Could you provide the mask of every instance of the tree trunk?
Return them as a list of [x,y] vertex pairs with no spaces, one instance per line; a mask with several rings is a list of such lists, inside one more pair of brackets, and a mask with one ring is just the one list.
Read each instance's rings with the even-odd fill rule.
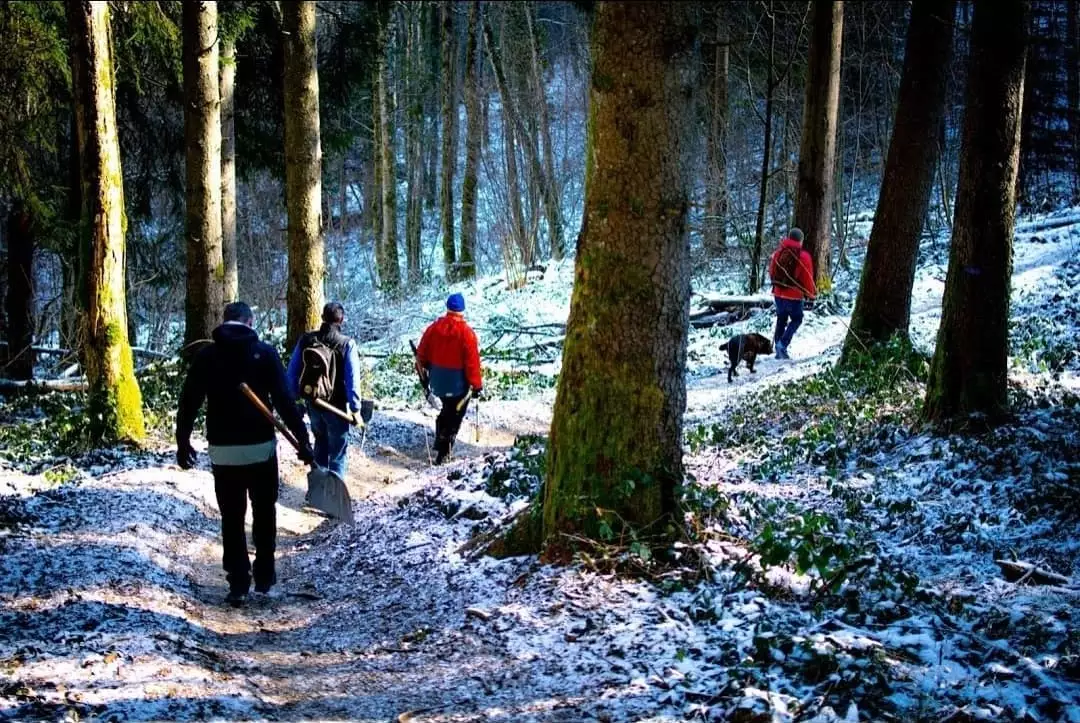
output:
[[185,143],[186,147],[186,225],[187,283],[185,341],[189,343],[201,339],[209,339],[211,331],[221,320],[224,274],[222,248],[221,162],[221,122],[220,111],[217,2],[200,0],[184,3],[182,9]]
[[532,172],[532,176],[538,180],[545,207],[549,230],[554,240],[556,231],[561,236],[562,219],[559,201],[545,175],[535,143],[514,103],[502,64],[496,60],[496,52],[493,33],[489,23],[484,21],[484,31],[491,59],[491,66],[494,73],[502,102],[504,116],[514,127],[518,141],[524,144]]
[[419,284],[421,276],[421,230],[423,198],[423,174],[424,170],[421,137],[423,122],[423,104],[420,83],[420,72],[421,56],[419,17],[408,18],[408,14],[417,12],[414,7],[407,10],[407,30],[405,69],[406,80],[405,95],[405,122],[407,169],[407,198],[405,240],[408,285],[413,289]]
[[663,521],[675,513],[675,492],[682,479],[682,419],[686,401],[684,372],[689,311],[690,277],[687,217],[690,200],[691,144],[696,79],[694,53],[697,33],[693,6],[685,3],[599,2],[595,17],[584,223],[578,239],[575,282],[550,437],[543,507],[544,535],[575,531],[597,536],[626,525],[642,534],[665,534]]
[[34,293],[33,262],[35,243],[31,214],[23,202],[17,200],[9,215],[6,234],[7,248],[7,268],[8,278],[6,304],[8,326],[6,358],[2,376],[15,380],[28,380],[32,378],[34,365],[33,338],[34,321],[33,310]]
[[937,136],[945,115],[946,91],[951,58],[956,0],[915,0],[908,32],[904,66],[892,138],[889,147],[881,190],[862,274],[860,288],[844,348],[844,357],[861,350],[869,343],[886,341],[895,334],[907,335],[910,316],[911,296],[920,239],[925,222],[940,150]]
[[928,385],[924,414],[933,421],[974,413],[996,416],[1007,407],[1007,372],[1009,305],[1017,173],[1027,37],[1026,18],[1029,6],[1027,0],[1000,0],[976,5],[972,38],[955,216],[940,327]]
[[723,5],[718,4],[715,8],[715,46],[713,50],[713,63],[711,69],[712,92],[706,153],[707,161],[706,221],[704,227],[704,247],[709,257],[716,258],[724,249],[727,208],[727,161],[726,150],[727,138],[729,41],[727,37],[728,31],[726,14]]
[[389,68],[390,38],[392,30],[393,14],[388,14],[380,18],[376,83],[376,101],[378,105],[379,143],[375,150],[379,156],[381,203],[381,262],[379,266],[380,283],[383,290],[391,294],[395,294],[401,284],[396,232],[396,168],[394,126],[391,116],[391,104],[389,84]]
[[460,277],[471,278],[476,275],[477,210],[476,205],[477,199],[479,164],[483,129],[481,115],[477,58],[478,31],[480,7],[478,0],[473,1],[469,12],[464,84],[467,121],[466,136],[466,157],[462,189]]
[[1073,184],[1074,204],[1080,196],[1080,8],[1076,2],[1067,2],[1067,87],[1069,134],[1072,154]]
[[291,348],[302,334],[318,326],[323,305],[324,249],[321,212],[322,170],[317,62],[316,1],[282,3],[285,76],[284,85],[285,119],[286,193],[288,228],[287,347]]
[[548,193],[544,194],[545,210],[547,217],[551,258],[557,261],[563,259],[565,252],[565,244],[561,205],[561,192],[555,165],[545,84],[539,54],[539,39],[535,30],[532,16],[533,8],[529,3],[523,5],[529,36],[531,52],[533,82],[538,112],[539,126],[543,148],[543,176],[546,180]]
[[[526,234],[520,180],[517,164],[517,137],[510,109],[513,103],[507,83],[503,82],[499,85],[501,105],[501,124],[507,188],[506,202],[509,207],[511,244],[521,252],[521,260],[526,269],[531,262],[531,255],[526,251],[529,245],[526,239]],[[492,68],[497,77],[506,77],[501,54],[496,54],[492,36],[488,36],[486,46],[488,58]],[[502,37],[506,38],[506,29],[507,5],[503,5],[502,22]]]
[[238,265],[236,242],[236,202],[234,100],[235,74],[236,65],[234,40],[222,41],[219,86],[221,101],[221,133],[222,137],[221,164],[222,253],[224,268],[223,301],[229,303],[239,299]]
[[447,280],[454,281],[457,261],[455,243],[454,214],[454,178],[457,160],[458,132],[457,114],[458,109],[456,79],[456,38],[453,17],[453,4],[451,0],[443,0],[440,7],[442,29],[441,48],[442,91],[441,100],[442,130],[441,187],[440,205],[441,211],[443,260]]
[[795,212],[795,223],[802,228],[805,236],[804,246],[813,260],[818,289],[826,291],[830,288],[830,228],[839,101],[843,6],[840,0],[814,0],[803,118]]
[[108,3],[68,0],[67,11],[71,37],[70,58],[80,166],[82,208],[80,230],[89,252],[85,269],[87,304],[83,318],[84,362],[89,391],[89,434],[94,441],[139,440],[145,435],[141,395],[134,371],[133,358],[127,335],[124,272],[126,222],[115,106],[115,80]]
[[754,242],[751,254],[749,276],[747,288],[749,293],[756,293],[762,282],[762,256],[764,244],[766,210],[768,206],[768,197],[771,156],[775,84],[775,55],[776,29],[775,16],[770,5],[770,23],[766,91],[766,100],[764,120],[764,138],[759,186],[759,200],[756,221]]

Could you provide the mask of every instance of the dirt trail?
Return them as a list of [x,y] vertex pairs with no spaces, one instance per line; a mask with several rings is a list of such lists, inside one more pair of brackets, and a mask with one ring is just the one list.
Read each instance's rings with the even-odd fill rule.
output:
[[[511,445],[517,434],[546,434],[553,396],[548,393],[536,402],[482,402],[479,442],[471,412],[463,427],[454,464],[434,470],[428,465],[435,411],[414,406],[378,410],[362,452],[358,435],[350,448],[349,488],[360,513],[356,527],[341,527],[302,505],[306,471],[286,448],[281,450],[283,484],[278,508],[280,584],[273,598],[260,597],[239,611],[223,606],[225,587],[211,475],[206,467],[186,474],[171,466],[167,453],[122,473],[95,477],[71,491],[36,494],[27,505],[51,526],[0,539],[6,569],[0,572],[0,646],[18,643],[20,652],[0,662],[0,720],[51,718],[73,708],[84,718],[103,713],[116,720],[203,719],[315,719],[390,720],[409,710],[429,710],[416,721],[515,720],[497,713],[499,706],[528,703],[513,697],[537,693],[525,684],[537,664],[516,654],[512,638],[496,625],[473,625],[464,610],[479,603],[500,604],[468,577],[438,564],[420,517],[412,530],[390,524],[402,491],[462,471],[468,460]],[[687,426],[709,420],[735,399],[808,374],[835,359],[847,328],[844,319],[824,317],[810,321],[796,339],[793,361],[760,360],[757,374],[744,373],[729,385],[723,373],[688,379]],[[940,281],[921,281],[913,310],[913,328],[932,329],[940,306]],[[1018,275],[1073,254],[1067,244],[1028,245],[1017,256]],[[495,589],[509,599],[521,571],[501,568]],[[563,716],[553,711],[542,720],[582,720],[571,709]],[[20,689],[4,687],[9,679],[23,681]]]

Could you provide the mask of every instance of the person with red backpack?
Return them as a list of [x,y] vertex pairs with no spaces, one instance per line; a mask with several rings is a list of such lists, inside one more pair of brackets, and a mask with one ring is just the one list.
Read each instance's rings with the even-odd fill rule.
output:
[[340,332],[345,320],[344,307],[335,301],[325,305],[322,315],[322,324],[318,330],[304,334],[298,341],[290,358],[287,374],[288,381],[295,396],[305,401],[314,441],[314,463],[344,480],[346,471],[349,423],[339,416],[321,409],[313,403],[318,399],[355,418],[364,409],[366,423],[371,417],[362,405],[361,394],[362,366],[356,341]]
[[775,355],[777,359],[789,359],[788,348],[795,333],[802,323],[804,299],[814,300],[817,292],[813,272],[813,262],[809,254],[802,248],[804,236],[801,229],[793,227],[770,258],[769,271],[777,316],[774,334]]
[[482,377],[477,337],[464,318],[465,300],[459,292],[449,295],[446,303],[447,313],[438,319],[425,330],[416,353],[417,372],[428,379],[431,392],[441,400],[441,410],[436,420],[435,464],[442,464],[450,455],[451,449],[471,399],[479,399],[482,392]]

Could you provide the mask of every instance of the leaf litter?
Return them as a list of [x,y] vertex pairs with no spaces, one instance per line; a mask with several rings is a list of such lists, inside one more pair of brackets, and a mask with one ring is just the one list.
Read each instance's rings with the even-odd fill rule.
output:
[[[1012,370],[1018,411],[1010,423],[991,433],[944,437],[910,426],[893,424],[832,465],[810,454],[768,478],[738,450],[707,444],[687,455],[697,490],[716,490],[715,513],[701,516],[702,579],[685,583],[619,576],[582,565],[545,566],[532,557],[499,560],[464,555],[461,545],[522,509],[539,485],[544,441],[526,436],[512,448],[506,439],[541,430],[553,400],[550,385],[484,404],[484,430],[502,432],[494,444],[465,444],[457,462],[439,469],[423,465],[421,429],[432,417],[415,398],[384,406],[366,453],[397,469],[355,504],[355,526],[334,525],[299,505],[299,465],[283,462],[278,589],[238,610],[227,608],[210,471],[180,472],[167,451],[106,450],[60,460],[3,465],[0,481],[0,719],[86,720],[311,719],[450,721],[632,721],[1080,720],[1080,609],[1076,587],[1008,583],[994,560],[1015,558],[1077,580],[1080,550],[1076,537],[1078,470],[1076,321],[1075,226],[1017,237]],[[787,364],[763,358],[757,373],[726,384],[722,346],[726,334],[768,328],[768,314],[725,329],[691,331],[687,427],[717,423],[754,396],[812,376],[836,359],[849,309],[809,313]],[[471,304],[484,318],[521,316],[540,308],[544,321],[564,321],[573,269],[569,265],[544,279],[547,305],[494,288]],[[851,576],[822,594],[823,576],[813,563],[762,565],[757,537],[771,518],[780,537],[819,552],[832,544],[826,573],[843,557]],[[925,350],[938,323],[941,259],[919,269],[912,335]],[[63,462],[63,479],[46,473]],[[413,462],[399,464],[382,446]]]

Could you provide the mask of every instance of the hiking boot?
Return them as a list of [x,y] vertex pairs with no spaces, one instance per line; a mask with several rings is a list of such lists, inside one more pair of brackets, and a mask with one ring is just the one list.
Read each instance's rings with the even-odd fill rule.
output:
[[448,457],[448,453],[440,451],[437,454],[434,461],[434,465],[438,466],[444,464]]
[[276,582],[276,573],[268,580],[257,580],[254,587],[255,591],[262,594],[267,594]]
[[775,343],[775,358],[781,360],[789,359],[790,358],[787,353],[787,347],[780,342]]
[[226,597],[226,602],[231,606],[235,608],[239,608],[246,602],[248,595],[247,591],[239,590],[231,590]]

